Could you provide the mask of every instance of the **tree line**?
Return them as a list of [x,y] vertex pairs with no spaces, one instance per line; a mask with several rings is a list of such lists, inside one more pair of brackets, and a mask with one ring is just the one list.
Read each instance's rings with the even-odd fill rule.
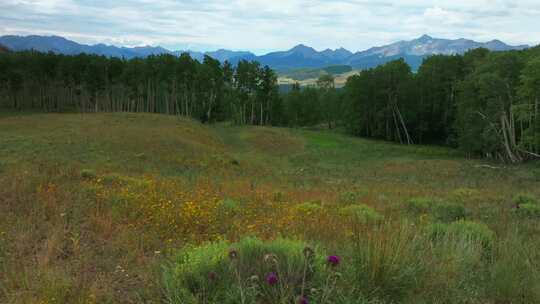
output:
[[273,124],[273,112],[278,95],[277,77],[274,71],[255,62],[241,61],[235,68],[228,62],[222,63],[208,56],[201,63],[184,53],[180,56],[166,55],[150,56],[144,59],[139,58],[130,60],[83,54],[75,56],[70,56],[30,51],[2,54],[0,58],[0,106],[21,110],[28,109],[38,109],[49,111],[109,112],[115,111],[159,113],[191,117],[206,122],[225,120],[231,120],[241,124]]
[[401,59],[370,70],[363,71],[359,74],[348,79],[344,92],[345,105],[344,122],[347,128],[352,134],[395,141],[403,143],[440,144],[459,148],[470,154],[512,162],[519,162],[527,159],[540,157],[540,47],[523,51],[491,52],[485,49],[475,49],[463,55],[446,56],[440,55],[430,57],[424,60],[417,73],[412,73],[408,65]]
[[462,55],[437,55],[426,58],[416,73],[402,60],[393,61],[350,77],[343,89],[335,89],[333,76],[322,76],[314,87],[302,87],[297,83],[286,93],[280,93],[275,71],[256,62],[241,61],[235,66],[206,56],[201,63],[186,54],[179,56],[161,55],[129,60],[92,55],[69,56],[31,52],[0,54],[0,106],[16,109],[41,109],[47,111],[109,112],[116,111],[161,113],[191,117],[205,122],[226,121],[242,124],[300,127],[317,125],[329,128],[341,127],[353,135],[387,140],[407,144],[435,144],[457,147],[472,155],[516,162],[540,157],[540,47],[522,51],[492,52],[485,49],[474,49]]

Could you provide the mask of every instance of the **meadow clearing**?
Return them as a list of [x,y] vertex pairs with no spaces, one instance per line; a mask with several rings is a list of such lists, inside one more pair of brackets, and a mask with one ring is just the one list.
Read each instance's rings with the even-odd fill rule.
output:
[[4,112],[0,116],[0,303],[540,303],[540,164],[505,165],[467,158],[456,150],[430,146],[407,146],[346,136],[336,131],[239,126],[224,123],[209,125],[171,116],[143,114],[43,114]]

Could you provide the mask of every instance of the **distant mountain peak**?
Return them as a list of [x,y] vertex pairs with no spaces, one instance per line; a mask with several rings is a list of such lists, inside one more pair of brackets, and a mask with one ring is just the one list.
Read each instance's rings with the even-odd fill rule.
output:
[[[411,41],[410,42],[422,43],[423,44],[430,43],[438,39],[432,37],[432,36],[425,34],[420,37]],[[410,41],[402,41],[405,43],[409,42]]]
[[291,51],[314,51],[316,50],[311,47],[307,46],[303,44],[299,44],[297,45],[290,50]]

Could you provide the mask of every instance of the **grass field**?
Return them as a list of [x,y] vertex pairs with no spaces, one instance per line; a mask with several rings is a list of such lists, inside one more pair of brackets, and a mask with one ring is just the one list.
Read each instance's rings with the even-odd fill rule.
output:
[[[316,272],[328,275],[318,281],[316,274],[309,281],[314,287],[304,293],[306,282],[305,268],[301,288],[295,287],[298,282],[280,275],[280,293],[264,286],[254,297],[258,303],[290,303],[300,293],[313,303],[540,303],[540,210],[537,199],[540,195],[540,165],[536,163],[510,166],[466,158],[457,151],[440,147],[399,145],[351,137],[334,132],[263,127],[240,127],[227,124],[205,125],[189,120],[160,115],[122,114],[57,114],[1,113],[0,121],[0,303],[239,303],[234,300],[220,302],[221,293],[213,294],[196,284],[186,288],[179,255],[202,255],[198,249],[213,241],[214,249],[267,247],[289,258],[289,249],[308,245],[325,254],[338,253],[342,259],[338,276],[333,268]],[[249,284],[239,280],[239,294],[226,294],[233,300],[237,296],[249,303]],[[190,277],[211,271],[205,268],[195,275],[197,264],[190,268]],[[184,288],[197,296],[188,301],[180,290]],[[242,276],[240,262],[236,271],[232,281]],[[261,243],[246,236],[278,243]],[[217,286],[211,290],[225,290],[231,286]]]

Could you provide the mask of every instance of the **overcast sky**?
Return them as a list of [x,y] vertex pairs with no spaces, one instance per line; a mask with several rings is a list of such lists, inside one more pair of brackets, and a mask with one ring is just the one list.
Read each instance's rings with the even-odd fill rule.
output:
[[0,35],[19,34],[59,35],[85,44],[103,43],[126,46],[160,45],[170,49],[212,50],[219,48],[253,51],[257,53],[287,49],[300,43],[319,49],[344,47],[352,51],[356,51],[401,40],[409,40],[425,34],[442,38],[469,38],[480,41],[499,39],[512,44],[528,44],[535,45],[540,43],[540,0],[448,0],[432,1],[422,0],[380,1],[358,0],[200,0],[80,0],[0,0]]

